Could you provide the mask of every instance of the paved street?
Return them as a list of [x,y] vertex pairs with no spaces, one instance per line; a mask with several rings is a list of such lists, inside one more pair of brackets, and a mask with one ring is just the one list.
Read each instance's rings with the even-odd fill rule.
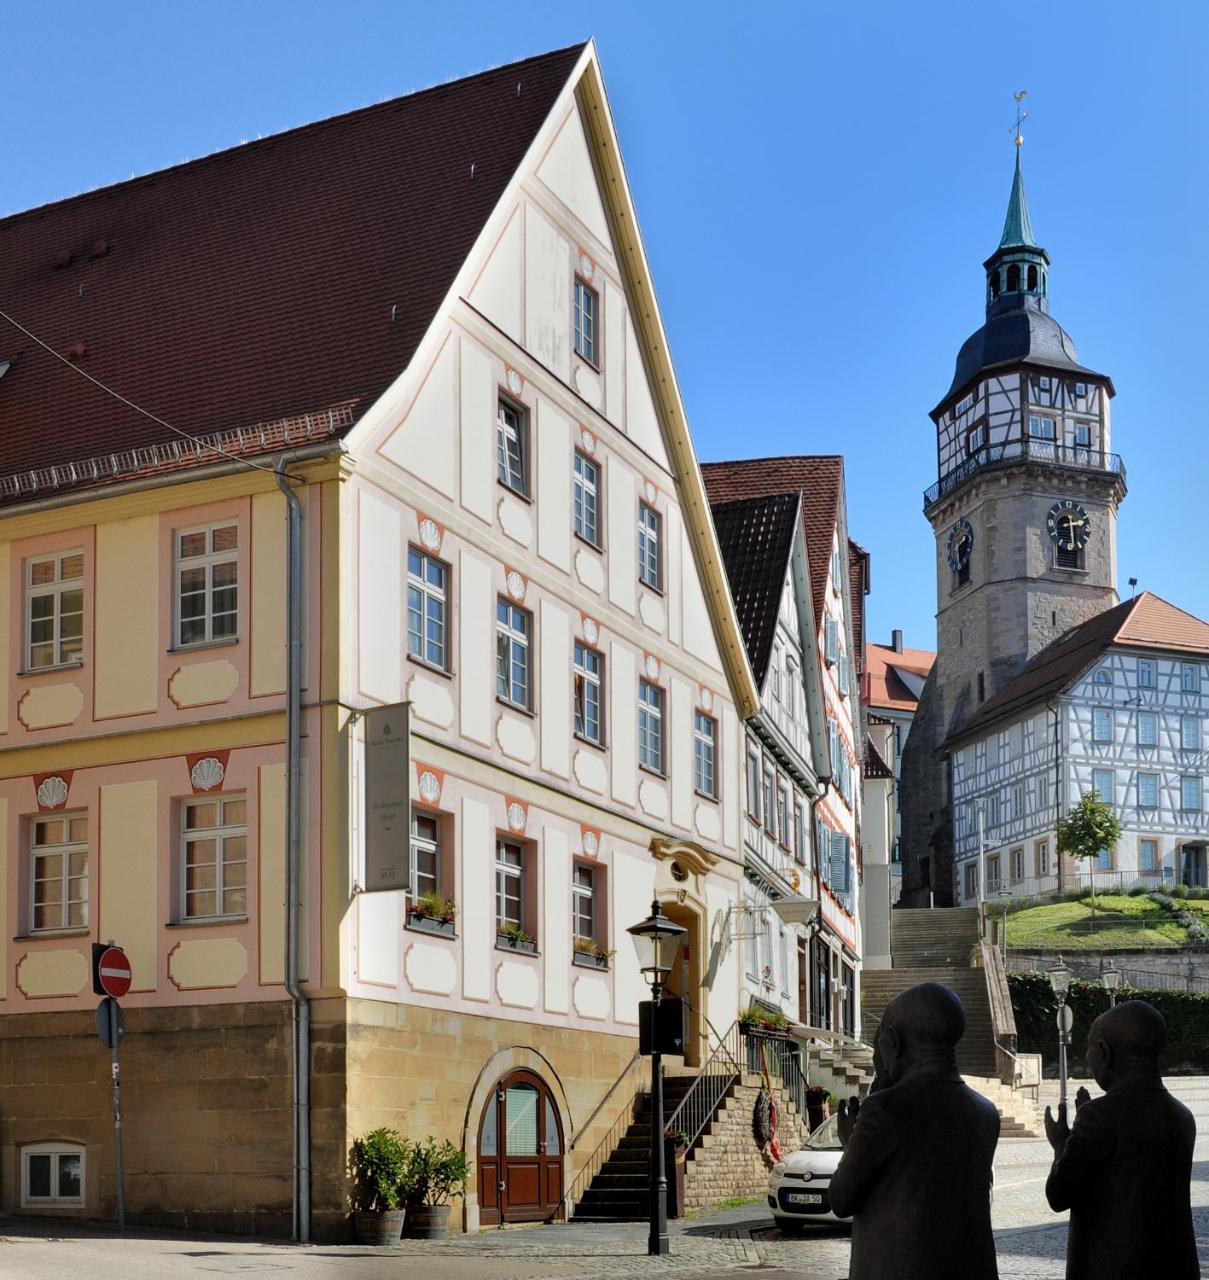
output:
[[[363,1280],[423,1273],[425,1280],[537,1280],[638,1280],[663,1275],[710,1280],[756,1268],[770,1280],[843,1280],[848,1270],[848,1238],[844,1231],[813,1231],[801,1237],[783,1237],[759,1203],[673,1225],[673,1255],[664,1261],[645,1257],[645,1229],[637,1225],[575,1225],[507,1230],[431,1243],[408,1242],[393,1251],[326,1245],[305,1247],[135,1232],[123,1240],[104,1230],[51,1234],[26,1220],[0,1220],[0,1274],[7,1280],[147,1280],[208,1275],[271,1276],[289,1280]],[[994,1217],[1002,1280],[1049,1280],[1063,1275],[1066,1219],[1050,1213],[1042,1195],[1050,1155],[1044,1142],[1013,1139],[999,1147]],[[1209,1078],[1168,1082],[1197,1115],[1199,1133],[1192,1195],[1203,1267],[1209,1275]]]

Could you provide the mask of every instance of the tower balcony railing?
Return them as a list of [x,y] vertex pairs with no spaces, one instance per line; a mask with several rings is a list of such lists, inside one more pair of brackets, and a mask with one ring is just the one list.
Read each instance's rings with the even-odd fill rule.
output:
[[1028,438],[995,445],[988,445],[943,476],[923,493],[925,510],[955,490],[971,477],[983,471],[1024,463],[1049,465],[1077,471],[1106,473],[1119,477],[1123,485],[1125,480],[1125,468],[1120,455],[1084,447],[1057,443],[1051,440]]

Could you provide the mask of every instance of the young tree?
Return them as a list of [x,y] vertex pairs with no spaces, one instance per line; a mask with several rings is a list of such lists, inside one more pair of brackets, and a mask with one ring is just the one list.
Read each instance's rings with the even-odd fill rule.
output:
[[1059,821],[1057,828],[1057,851],[1059,857],[1066,855],[1089,861],[1089,871],[1093,912],[1095,907],[1094,876],[1094,861],[1102,851],[1111,850],[1121,836],[1121,826],[1113,807],[1100,799],[1098,792],[1094,789],[1084,795],[1067,816]]

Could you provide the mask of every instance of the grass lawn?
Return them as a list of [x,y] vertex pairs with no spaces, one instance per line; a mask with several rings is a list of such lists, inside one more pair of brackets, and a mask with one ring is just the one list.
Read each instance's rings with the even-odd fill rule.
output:
[[1025,950],[1066,951],[1141,948],[1170,948],[1184,945],[1187,941],[1186,930],[1161,909],[1143,897],[1105,895],[1097,898],[1097,909],[1093,914],[1089,901],[1065,902],[1029,909],[1008,915],[1007,932],[1008,947]]

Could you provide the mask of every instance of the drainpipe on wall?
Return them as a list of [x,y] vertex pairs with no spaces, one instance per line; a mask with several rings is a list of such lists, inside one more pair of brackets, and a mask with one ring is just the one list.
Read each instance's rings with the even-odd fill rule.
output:
[[310,1004],[300,987],[301,867],[301,728],[302,672],[301,662],[302,626],[301,601],[302,591],[301,502],[285,475],[287,456],[281,455],[275,465],[275,478],[287,502],[287,554],[286,867],[285,987],[292,1002],[293,1238],[300,1243],[309,1242],[311,1221],[309,1084]]
[[1057,877],[1057,888],[1059,893],[1064,892],[1065,880],[1062,856],[1057,847],[1057,827],[1062,817],[1062,769],[1060,704],[1047,703],[1047,708],[1053,713],[1055,758],[1054,767],[1054,810],[1055,816],[1054,839],[1054,853]]

